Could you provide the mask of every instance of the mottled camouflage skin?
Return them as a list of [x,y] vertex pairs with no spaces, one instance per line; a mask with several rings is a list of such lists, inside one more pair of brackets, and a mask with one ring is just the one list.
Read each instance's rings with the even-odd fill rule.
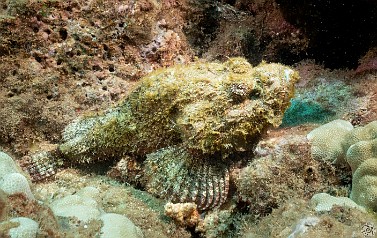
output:
[[239,58],[234,58],[222,64],[214,63],[194,63],[190,65],[158,70],[143,78],[138,88],[133,92],[118,106],[99,116],[89,117],[77,120],[67,127],[64,133],[64,141],[59,147],[65,158],[77,162],[88,162],[107,159],[125,154],[142,156],[168,146],[178,145],[193,153],[200,159],[218,153],[224,158],[235,152],[248,150],[262,132],[271,125],[276,126],[280,124],[284,112],[289,104],[289,100],[293,95],[294,83],[298,78],[297,73],[285,66],[278,64],[262,64],[253,68],[246,60]]

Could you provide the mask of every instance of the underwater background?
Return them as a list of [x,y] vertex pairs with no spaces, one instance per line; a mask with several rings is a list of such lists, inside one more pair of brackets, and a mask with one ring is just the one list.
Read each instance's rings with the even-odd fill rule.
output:
[[0,0],[0,237],[24,238],[41,237],[117,237],[121,238],[204,237],[375,237],[377,226],[377,70],[376,25],[377,2],[368,0],[348,1],[318,0],[157,0]]

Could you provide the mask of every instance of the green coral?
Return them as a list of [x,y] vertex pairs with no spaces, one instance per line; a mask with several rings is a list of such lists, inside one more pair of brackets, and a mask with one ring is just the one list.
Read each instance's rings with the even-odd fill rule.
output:
[[218,63],[196,63],[158,70],[143,78],[138,88],[116,107],[107,111],[103,115],[91,116],[77,120],[67,127],[63,135],[64,142],[58,147],[64,157],[73,162],[81,163],[108,159],[125,154],[143,156],[159,149],[174,145],[180,145],[192,154],[198,159],[219,153],[224,160],[230,154],[249,149],[259,135],[265,131],[268,126],[278,126],[281,122],[283,113],[288,106],[294,91],[294,84],[298,78],[298,74],[289,68],[279,64],[263,64],[253,68],[244,58],[233,58],[222,64]]
[[333,119],[344,109],[344,105],[348,105],[352,97],[352,92],[351,87],[340,81],[334,81],[332,82],[317,82],[314,86],[304,89],[298,89],[296,95],[291,101],[291,105],[286,112],[283,119],[282,126],[293,126],[309,122],[318,123],[324,123]]

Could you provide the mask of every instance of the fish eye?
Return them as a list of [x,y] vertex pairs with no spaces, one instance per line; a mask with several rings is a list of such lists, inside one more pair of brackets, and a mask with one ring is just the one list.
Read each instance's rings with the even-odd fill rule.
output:
[[247,99],[248,91],[246,86],[242,84],[232,84],[230,88],[230,96],[235,103],[240,103],[246,99]]

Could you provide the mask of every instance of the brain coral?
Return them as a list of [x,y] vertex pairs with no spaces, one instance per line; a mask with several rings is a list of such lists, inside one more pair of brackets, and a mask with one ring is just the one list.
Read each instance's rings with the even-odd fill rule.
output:
[[1,151],[0,152],[0,177],[2,177],[10,173],[16,173],[21,171],[11,157],[5,153]]
[[[164,197],[183,197],[187,191],[186,197],[196,198],[197,185],[211,188],[206,195],[198,194],[205,199],[198,199],[201,207],[216,203],[217,199],[212,200],[212,193],[221,194],[228,188],[221,188],[227,171],[222,164],[213,168],[214,162],[227,165],[233,154],[250,150],[260,136],[270,126],[277,126],[281,123],[283,114],[289,104],[294,92],[294,84],[298,79],[298,74],[288,67],[278,64],[269,64],[263,63],[254,68],[243,58],[233,58],[224,63],[196,63],[158,70],[141,79],[140,85],[122,102],[117,106],[100,115],[92,115],[76,120],[66,127],[63,134],[63,142],[57,148],[64,161],[78,164],[115,159],[120,160],[122,156],[127,155],[143,159],[147,158],[146,165],[147,175],[152,175],[152,180],[147,178],[147,184],[167,180],[168,186],[156,186],[154,194]],[[169,148],[178,148],[183,154],[174,157],[176,149]],[[174,174],[166,168],[181,168]],[[156,166],[165,163],[169,166]],[[206,177],[205,173],[213,173]]]
[[350,146],[347,152],[346,156],[346,160],[350,166],[353,172],[354,173],[361,163],[368,159],[377,157],[377,139],[373,139],[375,140],[361,141],[360,141]]
[[348,132],[354,128],[350,122],[342,120],[334,120],[317,128],[310,132],[307,136],[308,139],[311,143],[311,154],[314,159],[320,159],[328,161],[335,163],[338,163],[344,160],[345,154],[344,148],[345,138]]
[[[72,195],[68,195],[64,197],[54,200],[50,205],[51,208],[55,216],[62,217],[74,217],[83,222],[87,222],[93,219],[99,219],[101,212],[100,212],[98,203],[91,196],[100,192],[95,189],[91,189],[90,187],[86,187],[82,189],[76,194]],[[94,191],[87,191],[92,190]]]
[[[308,138],[314,136],[312,147],[313,148],[321,153],[317,153],[322,159],[331,158],[336,158],[332,155],[337,154],[337,159],[344,160],[349,164],[353,172],[352,183],[352,189],[350,197],[353,200],[358,204],[372,210],[377,211],[377,121],[373,121],[365,126],[356,128],[340,134],[335,134],[334,130],[338,131],[340,130],[330,126],[331,123],[322,126],[309,133]],[[322,144],[316,142],[316,136],[324,141]],[[323,135],[331,134],[332,131],[333,136],[327,137]],[[336,120],[331,124],[337,125]],[[317,135],[312,132],[320,133]],[[327,140],[328,145],[325,144]]]
[[357,205],[354,201],[347,197],[335,197],[330,195],[326,193],[319,193],[312,196],[311,200],[311,204],[315,207],[315,211],[320,212],[325,211],[329,211],[335,206],[340,206],[352,208],[356,208],[362,211],[366,210],[365,209],[364,207]]
[[29,199],[34,199],[34,195],[33,195],[29,185],[29,183],[26,177],[19,173],[10,173],[0,178],[0,189],[4,191],[5,193],[9,195],[18,194],[23,194]]
[[374,211],[377,211],[377,158],[371,158],[364,161],[356,170],[353,175],[352,184],[352,189],[350,197],[353,200],[358,204]]
[[357,127],[352,130],[348,133],[346,135],[344,146],[344,151],[347,151],[350,146],[360,141],[364,141],[371,140],[377,138],[377,121],[373,121],[364,126],[358,127]]

